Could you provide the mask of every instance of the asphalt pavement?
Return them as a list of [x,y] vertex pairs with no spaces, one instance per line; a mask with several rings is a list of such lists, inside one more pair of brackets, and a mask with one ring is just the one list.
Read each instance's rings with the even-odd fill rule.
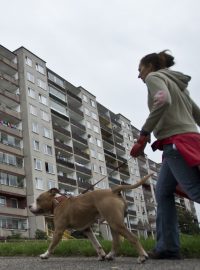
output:
[[114,260],[116,261],[106,261],[100,262],[94,257],[55,257],[51,256],[48,260],[42,260],[38,257],[0,257],[0,270],[56,270],[93,270],[91,269],[100,270],[162,270],[200,270],[200,259],[169,260],[149,260],[142,264],[138,264],[136,258],[126,257],[119,257]]

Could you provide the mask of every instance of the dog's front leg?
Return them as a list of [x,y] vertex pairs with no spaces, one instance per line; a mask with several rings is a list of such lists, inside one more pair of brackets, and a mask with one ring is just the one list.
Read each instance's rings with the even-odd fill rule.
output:
[[91,242],[98,255],[98,260],[104,260],[106,255],[106,254],[103,249],[101,245],[97,239],[91,228],[90,227],[88,228],[85,230],[84,229],[84,233],[88,238]]
[[48,250],[44,253],[40,255],[40,258],[43,259],[48,259],[50,255],[54,250],[57,244],[58,244],[62,237],[64,231],[60,231],[56,230],[54,232],[52,241],[49,246]]

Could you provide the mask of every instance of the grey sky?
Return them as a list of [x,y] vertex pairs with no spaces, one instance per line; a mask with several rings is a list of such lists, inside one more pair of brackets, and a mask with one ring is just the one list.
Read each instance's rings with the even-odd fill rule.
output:
[[[95,95],[98,101],[116,113],[120,113],[132,121],[133,125],[140,129],[148,114],[147,104],[147,92],[145,84],[137,78],[138,74],[138,65],[140,58],[148,53],[160,51],[164,49],[170,49],[175,58],[177,65],[173,68],[192,76],[192,80],[189,87],[190,92],[196,103],[200,105],[200,83],[199,68],[200,56],[199,52],[200,44],[200,29],[199,18],[200,2],[196,0],[170,0],[166,1],[158,0],[59,0],[31,0],[1,1],[1,13],[0,22],[1,44],[13,51],[22,45],[46,61],[47,66],[76,86],[82,86]],[[148,157],[158,162],[161,162],[161,153],[153,153],[148,145],[147,151]]]

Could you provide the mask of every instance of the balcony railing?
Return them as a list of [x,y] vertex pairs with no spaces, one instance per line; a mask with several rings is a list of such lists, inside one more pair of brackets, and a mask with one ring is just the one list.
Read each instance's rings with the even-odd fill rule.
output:
[[61,149],[71,153],[73,152],[72,147],[67,145],[60,142],[54,141],[55,146]]
[[58,175],[58,181],[62,183],[69,184],[75,186],[76,186],[77,182],[76,180],[68,177]]
[[67,91],[67,95],[68,95],[75,99],[82,104],[82,99],[68,90]]
[[91,170],[85,167],[84,167],[77,165],[76,166],[77,171],[84,173],[88,175],[92,175],[92,174]]
[[81,137],[77,134],[74,132],[72,132],[72,138],[86,145],[88,145],[87,140]]
[[57,156],[56,161],[57,163],[58,161],[58,163],[70,168],[73,169],[75,168],[74,163],[72,163],[61,158],[58,158]]
[[71,137],[71,135],[70,131],[67,130],[60,126],[53,124],[53,129],[54,129],[59,132],[63,134],[64,135],[69,136],[67,137]]
[[72,124],[77,127],[85,131],[86,131],[86,127],[75,120],[71,118],[70,120],[71,124]]

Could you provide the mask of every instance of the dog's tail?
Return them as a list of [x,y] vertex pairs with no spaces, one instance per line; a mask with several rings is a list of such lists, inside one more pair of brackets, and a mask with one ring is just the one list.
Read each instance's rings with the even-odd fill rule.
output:
[[151,173],[143,177],[140,181],[133,185],[128,185],[130,184],[124,185],[120,185],[116,187],[115,186],[112,190],[113,193],[117,193],[121,191],[127,190],[134,189],[145,183],[148,179],[148,178],[154,174],[155,173]]

